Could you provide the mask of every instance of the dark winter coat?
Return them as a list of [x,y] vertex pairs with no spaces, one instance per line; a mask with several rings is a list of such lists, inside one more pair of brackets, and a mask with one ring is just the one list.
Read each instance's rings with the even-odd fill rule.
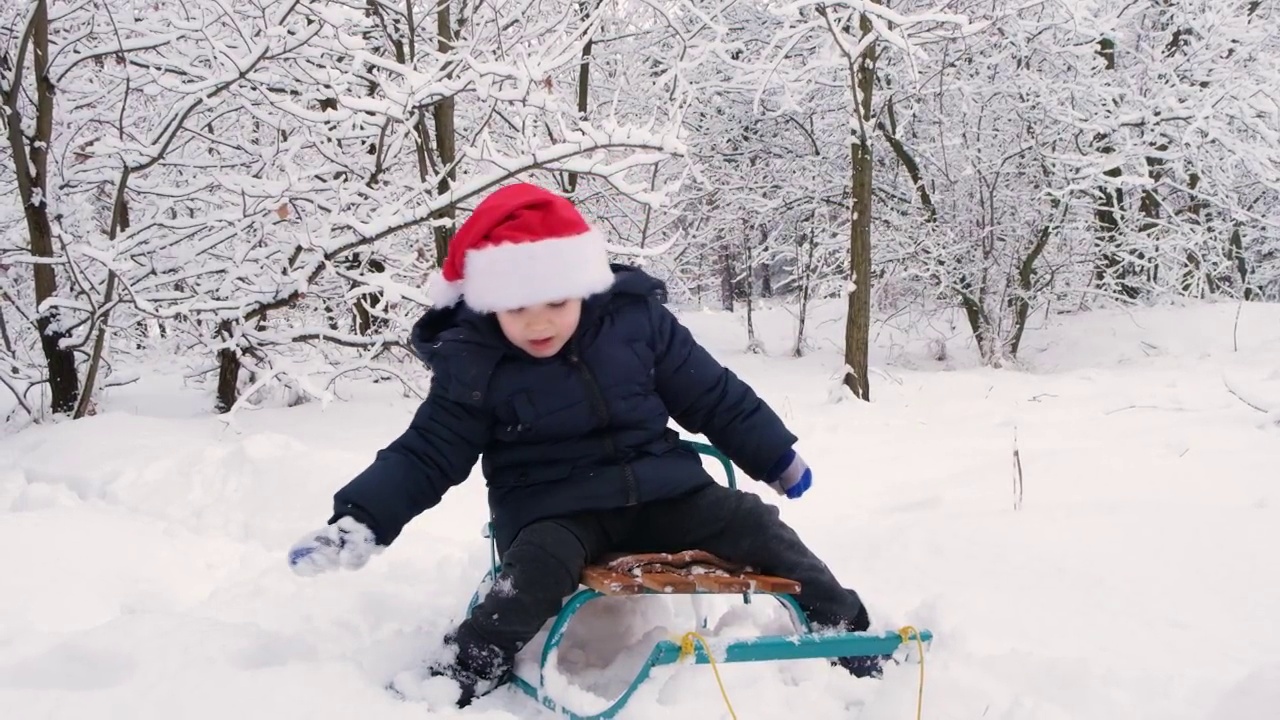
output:
[[467,478],[479,457],[487,483],[494,532],[500,548],[506,548],[521,528],[535,520],[589,510],[614,508],[679,496],[715,480],[704,470],[700,456],[678,444],[678,434],[667,426],[671,417],[689,432],[703,435],[750,477],[762,480],[796,440],[773,411],[746,384],[712,358],[664,306],[665,286],[634,267],[616,266],[613,289],[585,300],[575,336],[555,358],[535,359],[505,340],[494,315],[480,315],[462,306],[432,309],[416,324],[411,337],[415,351],[432,370],[431,389],[406,431],[378,454],[373,464],[335,494],[335,517],[348,514],[370,526],[381,545],[391,544],[408,521],[437,504],[448,489]]

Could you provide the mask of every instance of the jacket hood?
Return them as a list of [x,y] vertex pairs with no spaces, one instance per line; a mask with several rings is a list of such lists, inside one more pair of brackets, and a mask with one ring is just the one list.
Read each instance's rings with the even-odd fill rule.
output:
[[[415,324],[411,332],[410,343],[415,354],[430,367],[447,340],[450,344],[459,343],[465,346],[484,345],[496,350],[505,347],[506,341],[492,313],[481,314],[467,307],[464,296],[457,304],[428,309]],[[614,282],[610,289],[589,298],[584,302],[583,321],[587,321],[617,295],[648,296],[664,304],[668,298],[666,284],[637,267],[613,263]]]
[[661,303],[667,303],[667,288],[664,282],[648,274],[641,269],[633,266],[617,264],[611,264],[615,277],[613,287],[603,295],[625,294],[643,296],[651,296]]

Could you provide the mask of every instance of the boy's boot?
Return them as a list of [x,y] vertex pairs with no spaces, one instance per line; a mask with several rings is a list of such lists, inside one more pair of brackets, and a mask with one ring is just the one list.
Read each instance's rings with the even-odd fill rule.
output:
[[[850,656],[837,658],[831,663],[843,668],[856,678],[882,678],[884,665],[892,660],[892,655],[881,655],[879,656]],[[866,608],[862,605],[852,621],[848,626],[848,630],[854,632],[864,632],[870,628],[870,620]]]
[[490,692],[508,680],[514,660],[479,636],[467,621],[445,637],[445,644],[456,651],[452,662],[432,665],[427,672],[431,676],[443,676],[455,681],[460,687],[461,693],[457,703],[459,709],[468,706],[473,700]]
[[882,678],[884,664],[890,660],[890,656],[848,656],[834,659],[833,664],[843,668],[856,678]]

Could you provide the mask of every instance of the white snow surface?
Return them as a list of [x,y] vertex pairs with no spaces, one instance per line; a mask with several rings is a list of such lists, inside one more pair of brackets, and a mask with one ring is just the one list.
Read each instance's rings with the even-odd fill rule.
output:
[[[941,320],[908,332],[876,328],[872,404],[840,398],[839,315],[828,307],[813,321],[815,352],[799,360],[789,356],[793,319],[782,309],[759,309],[754,318],[767,355],[748,354],[742,317],[704,310],[681,313],[698,338],[772,403],[801,439],[798,448],[816,472],[812,492],[790,502],[745,479],[745,488],[766,497],[870,607],[877,628],[927,627],[937,635],[925,658],[924,720],[1260,720],[1280,714],[1280,426],[1280,306],[1245,304],[1237,328],[1234,303],[1039,317],[1016,369],[978,368],[962,328]],[[231,428],[209,413],[210,395],[162,369],[138,384],[111,390],[100,415],[80,421],[10,429],[0,440],[0,716],[17,720],[294,718],[555,717],[512,689],[502,689],[461,712],[440,701],[445,691],[427,686],[418,700],[396,700],[383,687],[392,677],[438,652],[440,636],[460,617],[487,563],[485,489],[478,471],[360,571],[299,579],[285,565],[287,547],[329,517],[331,495],[406,425],[417,405],[391,384],[344,385],[342,402],[243,412]],[[919,665],[893,666],[883,680],[858,680],[815,660],[718,666],[739,719],[798,717],[903,720],[915,717]],[[586,689],[615,692],[654,640],[696,628],[689,597],[604,600],[588,606],[566,640],[552,682],[587,709]],[[728,718],[710,667],[683,665],[658,670],[620,718]],[[713,635],[778,630],[781,615],[766,602],[745,606],[730,596],[710,600]],[[1228,393],[1224,378],[1256,402],[1270,402],[1271,418]],[[1014,507],[1014,436],[1023,472],[1023,501]],[[948,339],[948,359],[931,358],[938,339]]]

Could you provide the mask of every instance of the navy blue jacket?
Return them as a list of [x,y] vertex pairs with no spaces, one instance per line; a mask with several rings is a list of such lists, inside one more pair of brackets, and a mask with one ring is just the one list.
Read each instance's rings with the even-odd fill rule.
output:
[[761,481],[797,440],[773,411],[743,382],[700,346],[664,305],[665,285],[638,269],[616,265],[613,289],[584,300],[580,323],[572,339],[555,358],[535,359],[505,340],[494,316],[477,314],[462,305],[428,310],[411,333],[414,350],[432,370],[430,391],[406,431],[377,454],[375,462],[335,494],[335,518],[348,514],[370,526],[381,545],[389,545],[413,517],[438,504],[446,490],[466,479],[479,458],[487,484],[495,539],[504,550],[523,526],[540,519],[584,511],[615,508],[679,496],[715,480],[704,470],[700,456],[678,444],[679,435],[667,425],[670,418],[691,433],[703,435],[748,476]]

